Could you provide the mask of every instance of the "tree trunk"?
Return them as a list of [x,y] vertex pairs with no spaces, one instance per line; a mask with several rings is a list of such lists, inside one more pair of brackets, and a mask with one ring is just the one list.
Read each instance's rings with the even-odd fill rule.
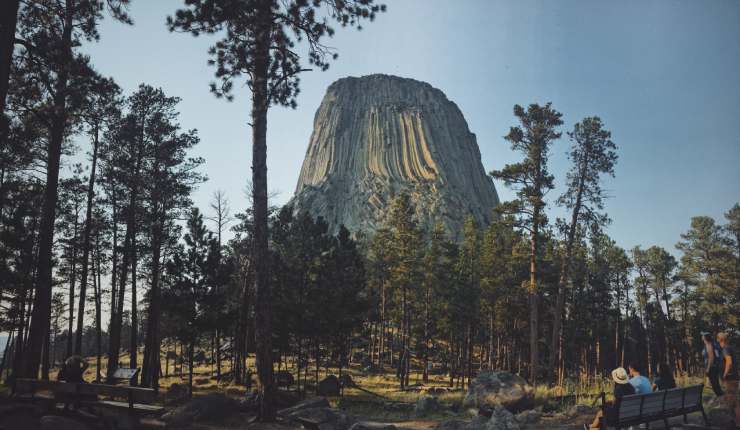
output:
[[253,135],[252,170],[252,189],[254,224],[254,244],[256,311],[256,363],[259,381],[259,393],[260,397],[259,420],[263,422],[273,422],[276,416],[275,391],[272,356],[271,299],[269,279],[267,171],[266,158],[267,152],[266,137],[269,100],[268,88],[269,52],[271,42],[272,0],[261,0],[256,7],[256,36],[253,47],[254,63],[252,94],[252,131]]
[[[559,360],[557,354],[560,349],[559,341],[560,339],[560,333],[565,305],[565,287],[570,277],[570,270],[572,255],[582,202],[585,183],[585,177],[588,164],[588,155],[585,155],[583,160],[580,160],[579,177],[575,203],[572,212],[567,234],[565,253],[561,264],[560,273],[557,289],[556,305],[553,314],[553,324],[550,353],[548,362],[549,372],[553,372]],[[554,381],[554,373],[550,373],[550,381]]]
[[[137,360],[138,348],[138,308],[137,285],[137,270],[138,254],[135,227],[132,236],[132,243],[130,252],[132,257],[131,262],[131,318],[130,341],[129,354],[130,352],[129,368],[138,368]],[[138,375],[131,382],[132,385],[138,385]],[[133,211],[135,214],[135,205]]]
[[538,226],[539,211],[535,210],[534,220],[531,238],[530,259],[530,277],[529,300],[529,306],[530,314],[529,318],[530,338],[530,365],[529,382],[534,386],[536,383],[538,371],[538,321],[539,309],[538,311],[539,298],[537,288],[537,264],[538,236],[539,224]]
[[[93,275],[93,284],[95,296],[95,316],[96,338],[96,381],[100,383],[101,377],[101,369],[102,363],[101,359],[102,351],[102,303],[101,264],[99,244],[96,237],[96,250],[95,261],[97,264],[97,271],[94,264],[92,268],[95,272]],[[95,281],[95,276],[97,273],[97,284]]]
[[[162,219],[155,216],[152,237],[151,286],[150,291],[150,298],[145,339],[144,370],[142,376],[142,385],[157,389],[158,387],[160,360],[159,317],[161,311],[160,296],[160,267],[162,228]],[[164,207],[161,212],[161,217],[164,217]]]
[[87,193],[87,202],[86,215],[83,236],[83,255],[81,273],[81,280],[79,297],[77,327],[75,350],[75,354],[81,355],[81,348],[86,296],[86,290],[88,278],[88,268],[91,244],[90,243],[90,235],[92,223],[92,218],[94,190],[99,139],[99,126],[97,123],[93,128],[93,149],[90,174]]
[[68,312],[69,312],[68,321],[68,330],[66,356],[68,357],[73,354],[73,338],[74,332],[73,328],[74,324],[74,307],[77,265],[77,246],[78,224],[77,213],[75,213],[74,227],[73,229],[72,246],[70,282]]
[[14,44],[16,30],[17,18],[20,0],[3,0],[0,4],[0,141],[4,144],[7,131],[7,123],[4,117],[7,94],[9,88],[10,70],[14,48]]

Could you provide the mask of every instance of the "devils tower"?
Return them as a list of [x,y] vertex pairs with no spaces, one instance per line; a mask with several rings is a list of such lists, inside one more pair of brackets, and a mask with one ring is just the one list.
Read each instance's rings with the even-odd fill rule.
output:
[[475,135],[471,133],[460,109],[439,90],[424,82],[387,75],[342,78],[330,85],[315,115],[314,126],[292,203],[296,211],[307,211],[314,216],[323,216],[334,232],[342,223],[352,232],[360,231],[371,234],[382,224],[393,196],[404,190],[410,195],[421,226],[429,232],[436,222],[442,222],[452,238],[460,238],[465,218],[471,214],[480,225],[488,224],[492,217],[492,211],[499,201],[494,185],[484,170]]

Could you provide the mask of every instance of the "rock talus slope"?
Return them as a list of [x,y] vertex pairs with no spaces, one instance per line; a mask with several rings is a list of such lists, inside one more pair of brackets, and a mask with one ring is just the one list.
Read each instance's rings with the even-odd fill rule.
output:
[[408,192],[415,206],[417,218],[424,229],[429,232],[435,223],[442,222],[452,238],[459,239],[465,218],[471,214],[481,226],[492,220],[492,211],[499,201],[494,185],[483,168],[475,135],[471,133],[459,108],[438,89],[416,80],[384,75],[371,75],[359,78],[349,77],[338,80],[330,86],[315,116],[314,126],[292,203],[296,211],[307,211],[315,217],[322,216],[335,232],[342,223],[352,232],[371,234],[382,224],[394,195],[402,191]]

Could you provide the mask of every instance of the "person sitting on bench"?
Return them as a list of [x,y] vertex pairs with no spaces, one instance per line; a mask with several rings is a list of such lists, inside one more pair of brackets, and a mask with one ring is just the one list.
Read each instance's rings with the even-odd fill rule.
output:
[[600,430],[600,422],[602,418],[606,418],[607,422],[615,420],[618,412],[621,399],[625,396],[635,394],[635,390],[632,384],[629,384],[630,380],[626,370],[622,367],[618,367],[612,371],[612,376],[614,383],[614,402],[610,405],[606,407],[606,417],[603,410],[598,411],[594,420],[590,425],[586,424],[583,425],[584,430]]
[[653,383],[652,390],[657,391],[666,390],[676,388],[676,383],[673,375],[673,371],[671,367],[667,364],[663,363],[659,363],[657,367],[657,375]]
[[641,367],[635,362],[631,362],[628,367],[630,378],[629,382],[633,386],[635,390],[635,394],[648,394],[654,391],[648,378],[641,375]]

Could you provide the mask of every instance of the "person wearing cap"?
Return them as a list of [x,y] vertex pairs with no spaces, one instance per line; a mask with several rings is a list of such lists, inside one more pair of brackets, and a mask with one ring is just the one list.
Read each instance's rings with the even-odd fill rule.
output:
[[721,346],[713,339],[711,334],[707,332],[702,332],[701,334],[704,345],[702,353],[705,365],[705,373],[716,396],[718,397],[724,395],[719,381],[720,371],[720,362],[723,361],[721,357]]
[[[624,396],[632,395],[635,394],[635,390],[632,384],[630,384],[630,379],[626,370],[622,367],[618,367],[612,371],[611,375],[614,382],[614,402],[610,405],[606,405],[606,419],[608,423],[616,420],[616,415],[619,409],[620,402]],[[599,430],[601,427],[600,422],[603,417],[604,419],[604,411],[599,409],[594,420],[590,425],[584,424],[583,428],[586,430]]]
[[739,376],[736,355],[734,349],[729,343],[727,334],[723,332],[717,335],[718,342],[722,349],[722,353],[724,358],[724,367],[721,371],[722,379],[725,385],[725,395],[724,397],[727,408],[734,411],[736,424],[740,425],[740,403],[738,403],[738,382]]

